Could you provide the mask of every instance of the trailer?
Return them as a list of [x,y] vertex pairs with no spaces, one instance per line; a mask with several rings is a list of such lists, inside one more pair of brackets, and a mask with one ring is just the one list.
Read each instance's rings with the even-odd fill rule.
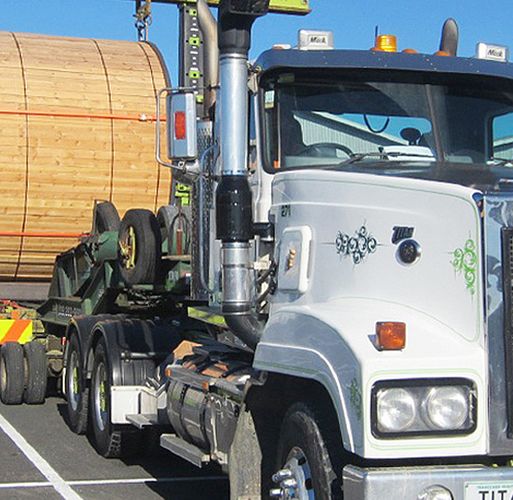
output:
[[[93,232],[57,258],[49,298],[36,310],[43,329],[29,345],[58,345],[54,365],[66,396],[69,424],[75,433],[88,432],[99,455],[113,458],[137,452],[147,430],[159,431],[160,446],[200,467],[215,461],[229,475],[231,498],[335,498],[379,500],[387,496],[439,500],[505,499],[513,496],[513,391],[511,330],[513,239],[513,71],[506,48],[479,43],[475,58],[457,57],[458,31],[453,19],[445,23],[439,50],[433,55],[397,50],[395,36],[379,35],[372,51],[334,50],[331,33],[302,30],[296,48],[275,47],[248,63],[252,23],[268,11],[269,1],[220,0],[217,23],[203,0],[190,13],[203,29],[206,66],[202,88],[178,87],[161,90],[157,104],[157,131],[162,100],[166,105],[167,138],[157,137],[157,159],[174,170],[173,202],[156,212],[132,208],[121,219],[109,201],[95,205]],[[19,403],[27,389],[23,350],[18,343],[4,343],[0,352],[0,397]],[[4,304],[10,315],[19,308]]]

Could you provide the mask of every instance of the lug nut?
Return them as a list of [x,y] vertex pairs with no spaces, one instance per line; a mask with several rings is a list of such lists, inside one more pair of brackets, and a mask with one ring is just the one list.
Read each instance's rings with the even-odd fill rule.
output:
[[288,479],[292,477],[292,472],[287,468],[283,469],[282,469],[275,473],[272,477],[273,482],[278,483],[279,483],[283,480]]
[[282,488],[287,488],[293,489],[297,488],[298,484],[296,479],[294,478],[290,478],[282,481],[281,484]]
[[273,488],[275,489],[271,489],[269,493],[270,497],[279,498],[281,497],[282,493],[282,492],[281,488]]

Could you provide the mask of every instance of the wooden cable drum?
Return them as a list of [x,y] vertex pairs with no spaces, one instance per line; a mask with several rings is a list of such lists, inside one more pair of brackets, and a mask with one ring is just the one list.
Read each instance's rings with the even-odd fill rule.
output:
[[171,175],[169,169],[159,166],[154,158],[155,130],[155,93],[168,84],[167,70],[156,48],[147,43],[67,38],[0,32],[0,164],[3,168],[0,183],[0,281],[49,280],[55,255],[76,244],[69,236],[91,230],[92,209],[95,200],[108,200],[114,203],[122,216],[127,209],[136,207],[154,210],[169,202]]

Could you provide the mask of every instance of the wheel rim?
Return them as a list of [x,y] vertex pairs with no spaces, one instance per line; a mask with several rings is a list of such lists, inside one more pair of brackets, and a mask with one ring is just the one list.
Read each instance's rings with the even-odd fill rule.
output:
[[69,372],[67,390],[67,396],[73,410],[75,412],[78,408],[81,389],[80,386],[79,369],[78,356],[77,351],[73,351],[70,356],[68,367]]
[[96,424],[100,431],[104,431],[107,426],[108,422],[107,395],[107,385],[105,364],[101,362],[97,365],[94,377],[94,411]]
[[136,258],[136,239],[135,230],[133,226],[129,226],[126,232],[120,240],[119,242],[122,264],[125,269],[131,269],[135,268]]
[[278,488],[271,489],[271,497],[284,499],[313,500],[315,499],[311,470],[306,454],[301,448],[296,446],[290,450],[283,468],[273,475],[273,482],[277,484]]

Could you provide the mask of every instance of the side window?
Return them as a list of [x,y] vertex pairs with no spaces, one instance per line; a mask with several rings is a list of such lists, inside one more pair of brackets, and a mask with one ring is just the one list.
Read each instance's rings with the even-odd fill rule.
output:
[[492,158],[498,160],[513,160],[513,113],[507,113],[495,117],[492,121],[492,145],[493,151]]

